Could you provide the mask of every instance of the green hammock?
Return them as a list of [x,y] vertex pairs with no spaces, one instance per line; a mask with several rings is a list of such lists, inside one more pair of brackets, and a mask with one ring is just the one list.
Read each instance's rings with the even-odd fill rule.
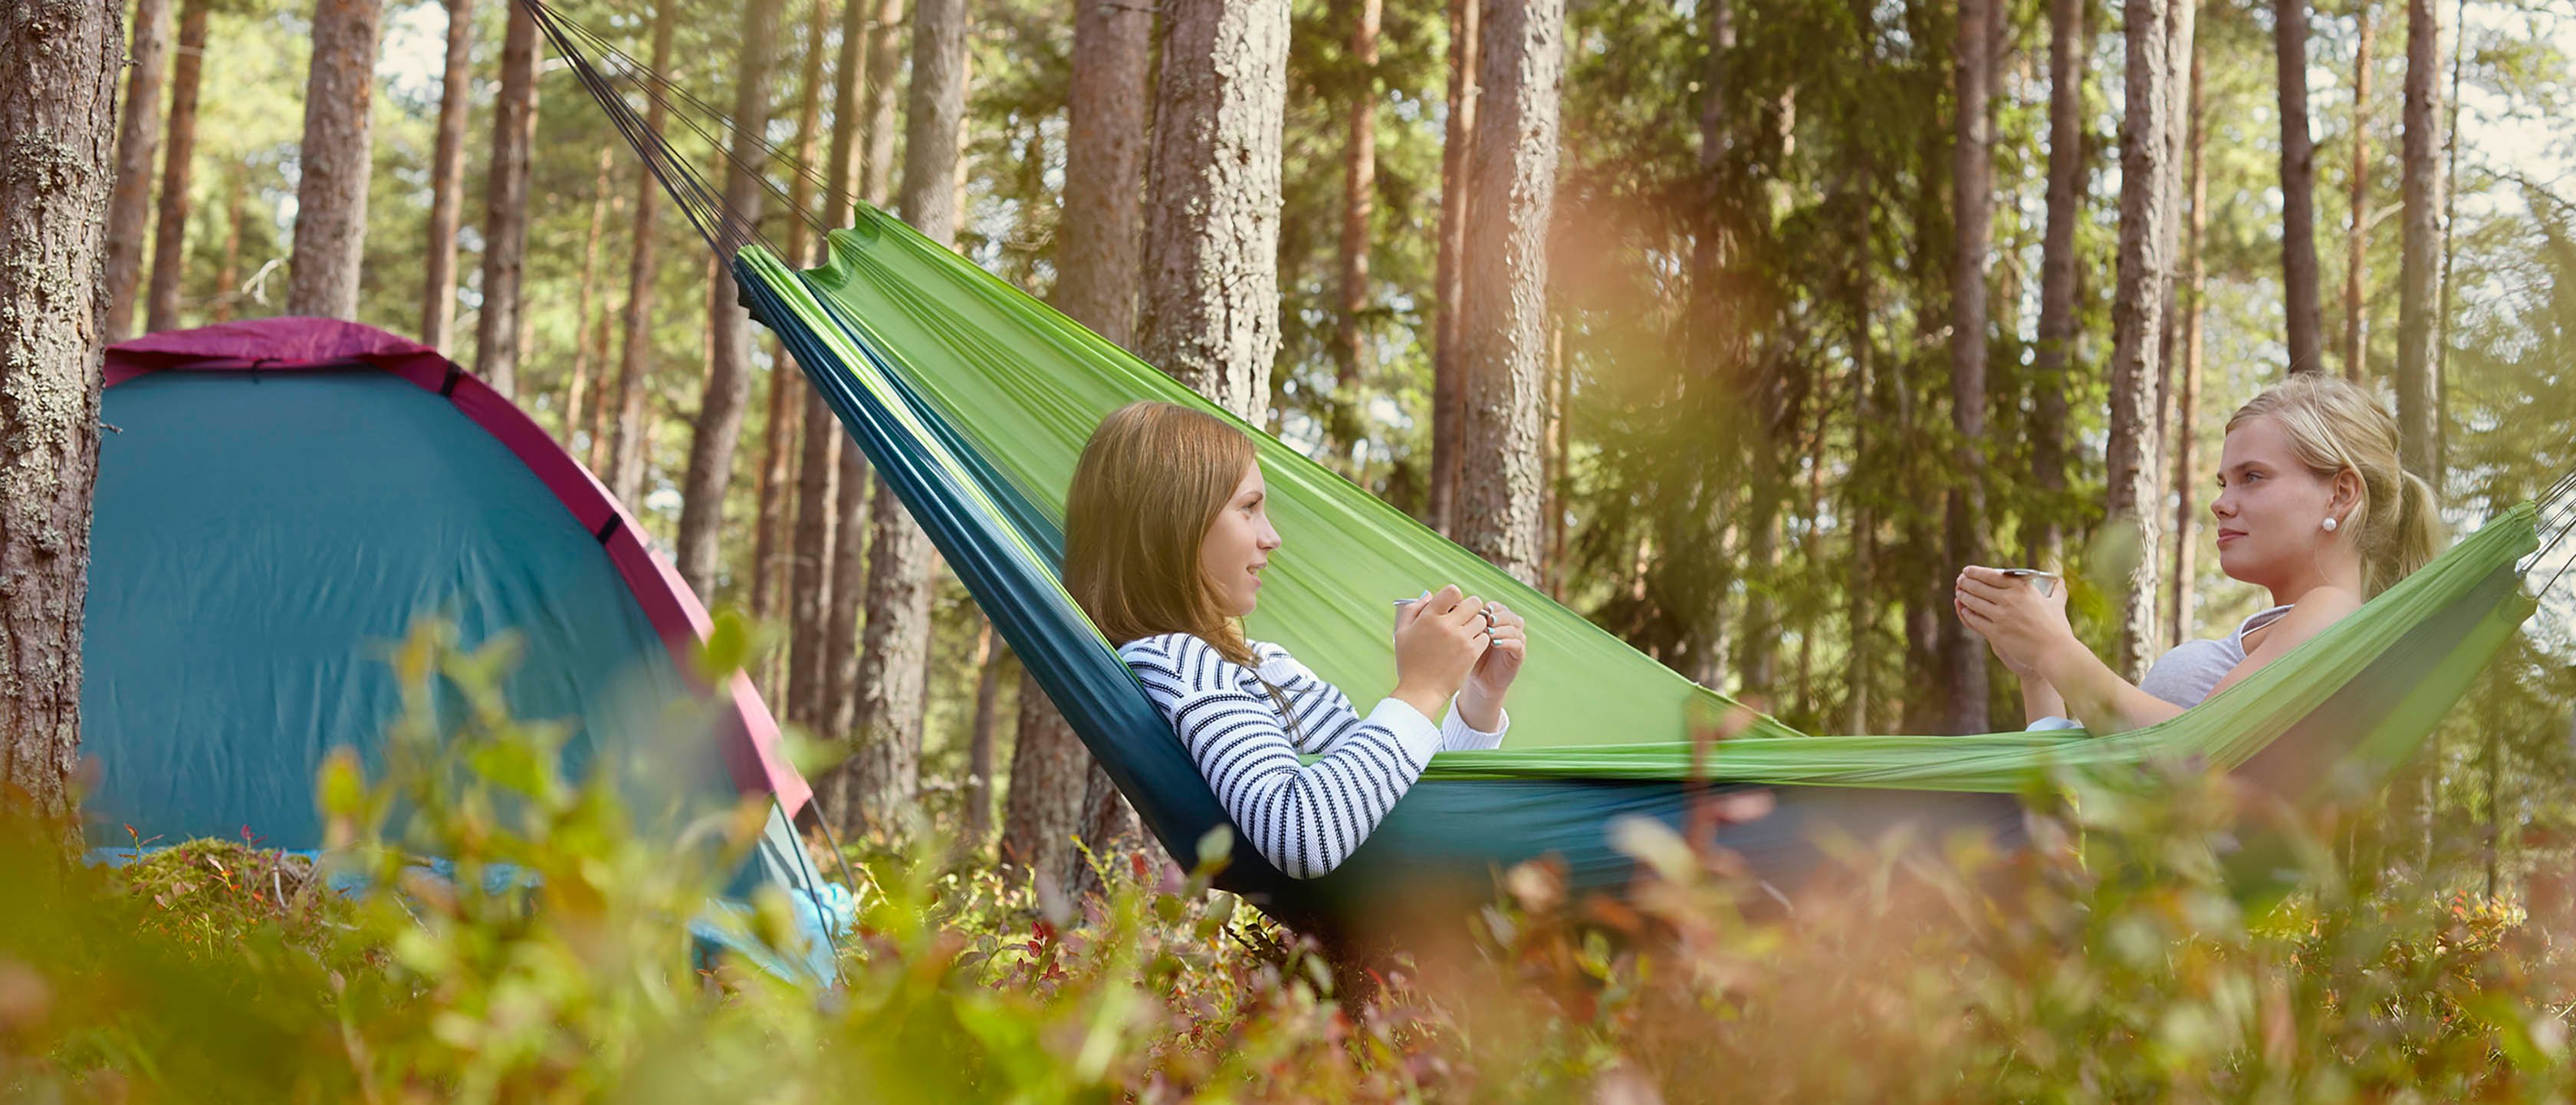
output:
[[[1238,842],[1229,882],[1275,910],[1341,920],[1396,891],[1417,895],[1426,881],[1473,886],[1497,865],[1554,853],[1579,888],[1617,886],[1631,867],[1609,840],[1609,824],[1626,813],[1677,823],[1691,799],[1690,719],[1737,704],[1689,681],[1063,316],[881,212],[864,208],[855,228],[830,234],[830,264],[797,272],[757,245],[741,248],[733,265],[749,306],[783,341],[994,622],[1169,850],[1184,857],[1225,817],[1164,721],[1057,581],[1063,495],[1081,447],[1102,416],[1138,398],[1187,404],[1238,424],[1256,443],[1284,546],[1274,557],[1250,636],[1279,642],[1363,702],[1392,680],[1389,600],[1450,581],[1527,615],[1533,655],[1513,694],[1508,748],[1442,754],[1356,856],[1322,880],[1286,880]],[[2174,720],[2132,732],[2094,737],[2080,731],[1952,736],[1809,736],[1767,717],[1717,748],[1706,772],[1719,785],[1782,784],[1779,813],[1722,836],[1766,878],[1790,882],[1816,862],[1816,837],[1905,825],[1923,833],[1965,828],[2010,839],[2021,821],[2013,793],[2043,770],[2182,759],[2254,773],[2288,789],[2375,777],[2416,747],[2533,608],[2514,563],[2535,548],[2535,510],[2527,504],[2503,512],[2443,556],[2281,660]]]

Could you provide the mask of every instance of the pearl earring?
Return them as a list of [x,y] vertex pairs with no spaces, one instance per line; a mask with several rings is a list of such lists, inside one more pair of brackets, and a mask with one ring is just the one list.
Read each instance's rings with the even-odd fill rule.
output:
[[2333,517],[2328,517],[2323,520],[2322,525],[2323,530],[2330,533],[2337,530],[2339,524],[2337,519]]

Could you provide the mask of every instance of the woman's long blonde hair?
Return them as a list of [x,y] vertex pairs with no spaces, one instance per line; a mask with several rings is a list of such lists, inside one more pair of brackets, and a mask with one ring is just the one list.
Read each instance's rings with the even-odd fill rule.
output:
[[1255,661],[1237,623],[1225,610],[1217,585],[1202,570],[1201,551],[1206,535],[1257,457],[1252,441],[1237,428],[1203,412],[1165,402],[1139,401],[1114,411],[1096,428],[1080,456],[1067,496],[1063,578],[1069,593],[1114,644],[1170,632],[1189,632],[1211,643],[1229,661],[1250,667]]
[[2339,532],[2353,541],[2364,559],[2364,597],[2374,596],[2429,562],[2438,553],[2444,532],[2431,486],[2400,466],[2398,423],[2373,395],[2351,382],[2321,374],[2301,374],[2258,395],[2229,418],[2228,432],[2254,417],[2270,417],[2286,431],[2302,463],[2323,480],[2350,469],[2361,479],[2364,492],[2350,515],[2338,522]]

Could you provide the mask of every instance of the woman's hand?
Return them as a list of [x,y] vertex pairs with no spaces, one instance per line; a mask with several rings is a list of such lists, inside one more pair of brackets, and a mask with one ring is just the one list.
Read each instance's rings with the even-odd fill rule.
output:
[[1407,702],[1431,718],[1439,718],[1487,651],[1489,641],[1482,599],[1465,595],[1453,584],[1426,599],[1408,605],[1396,614],[1395,642],[1398,684],[1393,696]]
[[2043,657],[2056,648],[2080,647],[2065,616],[2066,589],[2058,586],[2045,596],[2024,582],[1992,568],[1969,566],[1961,571],[1954,586],[1954,607],[1965,624],[1986,640],[2001,663],[2024,679],[2034,678]]
[[1492,621],[1488,632],[1490,644],[1469,675],[1467,686],[1498,707],[1521,668],[1526,657],[1526,624],[1524,618],[1499,603],[1492,603],[1485,607]]

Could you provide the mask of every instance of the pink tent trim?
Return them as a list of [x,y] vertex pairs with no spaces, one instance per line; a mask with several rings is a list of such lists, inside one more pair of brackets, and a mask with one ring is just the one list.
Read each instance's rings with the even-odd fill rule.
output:
[[[634,518],[609,493],[606,487],[510,400],[429,347],[365,325],[333,319],[280,317],[151,334],[106,349],[103,381],[107,388],[155,371],[178,368],[194,371],[292,371],[364,366],[380,369],[447,397],[460,412],[499,441],[536,475],[587,532],[608,534],[601,543],[685,677],[695,682],[694,653],[713,628],[708,612],[672,566],[646,546]],[[811,802],[812,788],[783,756],[779,727],[745,674],[735,673],[726,689],[731,701],[722,754],[737,786],[745,792],[774,794],[792,818]]]

